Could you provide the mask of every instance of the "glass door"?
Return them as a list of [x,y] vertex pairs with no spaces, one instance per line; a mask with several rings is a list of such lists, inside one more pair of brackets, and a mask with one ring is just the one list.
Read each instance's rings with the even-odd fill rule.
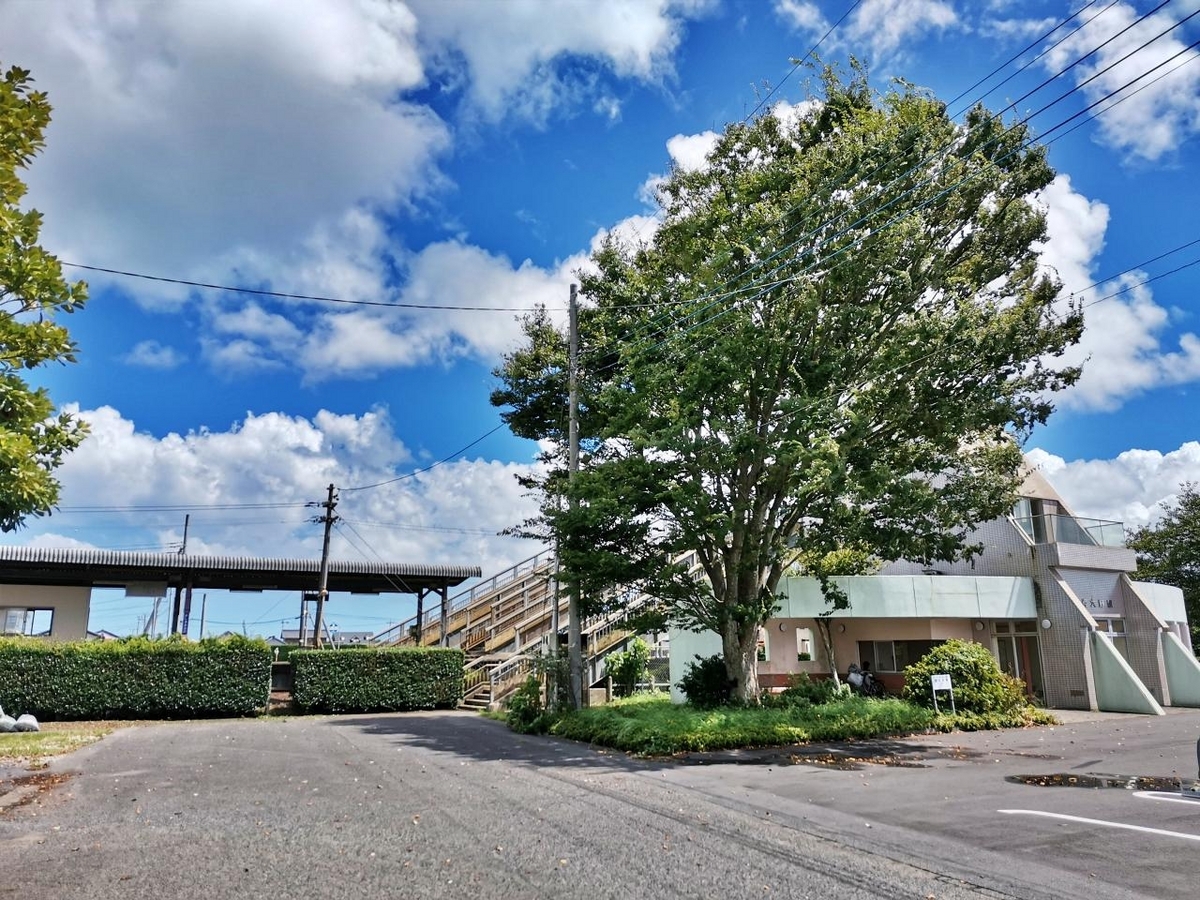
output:
[[1002,671],[1024,683],[1027,695],[1040,702],[1044,696],[1044,685],[1036,625],[1034,621],[996,622],[994,628],[997,660]]

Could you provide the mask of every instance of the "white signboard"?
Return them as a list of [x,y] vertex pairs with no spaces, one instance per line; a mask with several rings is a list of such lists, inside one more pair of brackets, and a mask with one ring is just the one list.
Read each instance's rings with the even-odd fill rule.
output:
[[950,674],[935,674],[931,676],[932,689],[935,691],[944,690],[948,691],[952,689]]

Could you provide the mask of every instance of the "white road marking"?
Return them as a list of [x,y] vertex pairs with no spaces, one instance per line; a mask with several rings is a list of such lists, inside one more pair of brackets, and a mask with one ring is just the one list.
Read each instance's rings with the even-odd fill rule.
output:
[[997,812],[1004,814],[1035,816],[1056,819],[1090,825],[1102,826],[1178,838],[1200,842],[1200,834],[1191,834],[1129,824],[1036,810],[1008,809],[1002,809]]
[[1200,809],[1200,795],[1191,796],[1174,793],[1151,791],[1135,791],[1134,796],[1139,798],[1193,804],[1197,809]]

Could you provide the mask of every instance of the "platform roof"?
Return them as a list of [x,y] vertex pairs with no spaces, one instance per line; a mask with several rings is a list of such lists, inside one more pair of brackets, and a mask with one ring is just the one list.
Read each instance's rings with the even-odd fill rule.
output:
[[[142,585],[192,586],[197,589],[317,591],[319,584],[320,560],[199,555],[80,549],[0,546],[0,583],[119,587]],[[416,593],[449,588],[482,574],[479,566],[431,565],[383,562],[330,560],[327,586],[330,592],[375,593]]]

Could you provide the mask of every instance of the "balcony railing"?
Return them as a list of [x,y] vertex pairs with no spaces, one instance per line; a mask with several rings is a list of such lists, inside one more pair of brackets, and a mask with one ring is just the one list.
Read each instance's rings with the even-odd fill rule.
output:
[[1125,548],[1125,530],[1122,522],[1083,518],[1057,514],[1035,516],[1015,517],[1014,521],[1035,544],[1062,543],[1091,546]]

